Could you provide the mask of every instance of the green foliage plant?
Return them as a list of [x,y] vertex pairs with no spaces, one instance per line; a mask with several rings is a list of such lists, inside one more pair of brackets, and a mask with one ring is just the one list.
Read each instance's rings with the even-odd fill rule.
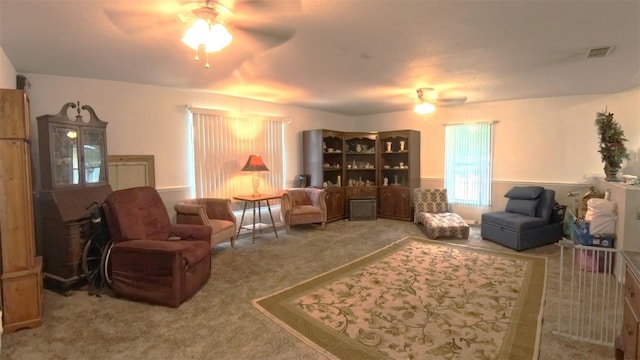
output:
[[614,118],[614,114],[609,112],[605,109],[603,112],[598,112],[595,121],[599,138],[599,149],[598,151],[601,155],[602,162],[605,164],[605,173],[608,169],[606,168],[619,170],[624,159],[629,159],[629,154],[624,142],[628,141],[625,137],[624,132],[619,124]]

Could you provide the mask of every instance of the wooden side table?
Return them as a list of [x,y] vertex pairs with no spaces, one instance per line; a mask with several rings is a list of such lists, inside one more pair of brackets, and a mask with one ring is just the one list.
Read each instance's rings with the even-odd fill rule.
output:
[[[272,227],[277,239],[278,235],[275,225],[270,207],[269,200],[281,198],[279,195],[260,194],[258,195],[245,195],[233,196],[233,199],[237,200],[244,201],[244,206],[239,228],[236,237],[239,236],[241,229],[252,229],[252,241],[255,242],[255,233],[256,229],[261,230],[265,228]],[[260,211],[260,202],[266,201],[267,207],[271,221],[271,225],[262,223]],[[242,225],[248,203],[251,203],[253,207],[253,220],[252,225]],[[256,203],[258,208],[258,223],[256,223]]]

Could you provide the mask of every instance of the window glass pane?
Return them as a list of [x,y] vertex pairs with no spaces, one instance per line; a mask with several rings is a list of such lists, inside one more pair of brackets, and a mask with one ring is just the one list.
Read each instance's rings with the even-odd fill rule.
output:
[[103,161],[104,157],[104,131],[96,129],[84,129],[83,134],[84,162],[84,173],[85,183],[91,184],[106,181],[105,174],[105,165]]
[[79,184],[78,171],[78,157],[77,146],[78,136],[76,128],[67,126],[53,126],[51,133],[51,147],[53,163],[51,171],[53,172],[52,177],[54,182],[54,186],[62,186],[66,185]]
[[449,202],[453,204],[461,204],[475,206],[490,206],[491,190],[491,123],[474,123],[472,124],[460,124],[447,126],[445,133],[445,186],[448,190]]

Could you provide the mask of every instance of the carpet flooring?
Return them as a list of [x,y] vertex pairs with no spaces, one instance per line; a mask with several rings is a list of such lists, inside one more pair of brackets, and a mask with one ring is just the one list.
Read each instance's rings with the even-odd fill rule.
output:
[[[252,244],[251,237],[241,236],[233,249],[227,243],[216,247],[212,259],[212,273],[210,281],[196,296],[176,309],[138,303],[113,297],[108,291],[98,298],[80,290],[67,297],[47,289],[43,293],[43,326],[2,335],[1,359],[35,359],[323,359],[322,355],[273,322],[252,306],[251,301],[296,284],[357,259],[407,236],[425,237],[424,228],[409,222],[379,219],[375,221],[339,221],[328,224],[324,231],[312,226],[294,226],[289,234],[279,231],[279,239],[271,232],[262,233]],[[614,359],[613,349],[573,340],[553,334],[557,312],[559,248],[555,244],[523,252],[548,257],[547,301],[545,306],[539,358],[544,360],[569,359]],[[480,239],[479,228],[473,227],[469,240],[446,239],[450,242],[508,251],[502,246]]]

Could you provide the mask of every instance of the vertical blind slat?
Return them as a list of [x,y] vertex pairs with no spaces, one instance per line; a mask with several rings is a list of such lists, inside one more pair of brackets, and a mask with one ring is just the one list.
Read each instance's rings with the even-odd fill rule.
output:
[[[232,116],[222,113],[198,113],[194,111],[193,115],[194,163],[194,172],[196,197],[216,197],[229,198],[235,195],[244,194],[249,194],[253,191],[251,179],[252,173],[241,172],[241,168],[250,154],[261,155],[270,172],[259,174],[261,180],[260,187],[260,193],[274,193],[283,188],[282,145],[283,122],[276,119],[265,119],[261,116],[248,114],[241,116]],[[248,134],[255,134],[250,139]],[[241,133],[243,129],[247,131]]]

